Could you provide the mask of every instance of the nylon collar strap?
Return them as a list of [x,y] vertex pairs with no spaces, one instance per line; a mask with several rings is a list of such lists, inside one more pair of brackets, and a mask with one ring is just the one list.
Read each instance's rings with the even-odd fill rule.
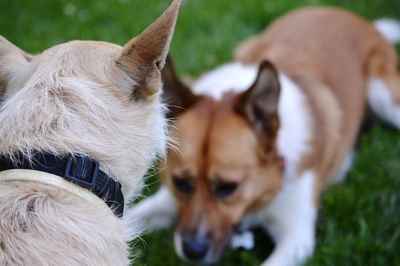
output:
[[122,217],[124,206],[124,199],[121,188],[121,184],[113,179],[104,172],[99,169],[99,162],[88,157],[76,155],[71,155],[67,157],[60,157],[46,153],[36,153],[31,160],[32,164],[27,158],[17,157],[19,159],[17,163],[13,163],[10,159],[2,157],[0,159],[0,171],[15,169],[30,169],[45,172],[59,176],[68,181],[74,184],[89,190],[105,202],[113,211],[116,216]]

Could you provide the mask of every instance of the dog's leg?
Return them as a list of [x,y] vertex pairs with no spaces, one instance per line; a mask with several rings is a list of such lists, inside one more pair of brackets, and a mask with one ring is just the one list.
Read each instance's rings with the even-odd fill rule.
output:
[[314,248],[315,236],[315,224],[317,212],[317,208],[314,201],[314,189],[316,177],[312,171],[306,171],[299,177],[289,181],[282,192],[272,204],[268,224],[267,228],[276,242],[276,246],[273,252],[270,256],[261,266],[285,266],[300,265],[308,257],[312,254]]
[[398,129],[400,129],[400,78],[397,73],[395,67],[391,69],[385,69],[387,70],[383,76],[375,76],[370,78],[368,84],[368,100],[369,104],[374,112],[384,121],[389,123]]
[[170,226],[173,222],[175,218],[176,212],[175,201],[170,191],[165,187],[161,187],[158,192],[154,195],[140,202],[131,208],[127,210],[123,218],[126,223],[134,225],[145,231],[145,232],[163,228]]
[[335,174],[330,177],[329,181],[333,183],[340,182],[344,181],[344,180],[346,176],[350,170],[353,163],[354,155],[354,151],[349,151],[344,157],[339,169],[338,170]]

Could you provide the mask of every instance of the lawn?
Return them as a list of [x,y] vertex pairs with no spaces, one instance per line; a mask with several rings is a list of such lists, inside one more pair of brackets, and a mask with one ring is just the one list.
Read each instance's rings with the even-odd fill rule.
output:
[[[321,204],[317,234],[317,245],[314,257],[306,265],[400,265],[400,139],[397,131],[374,122],[362,132],[357,145],[357,152],[353,168],[343,184],[332,187],[325,193]],[[340,6],[353,11],[370,20],[386,16],[400,18],[400,0],[309,0],[305,1],[281,0],[184,0],[171,49],[179,74],[194,76],[231,59],[233,50],[238,42],[260,31],[274,19],[287,11],[297,7],[308,5],[329,5]],[[88,0],[65,1],[0,0],[0,34],[30,53],[37,53],[52,45],[74,39],[86,39],[103,40],[123,44],[143,29],[169,4],[170,0],[106,0],[102,1]],[[134,265],[155,265],[172,266],[187,265],[179,260],[175,254],[172,243],[172,234],[170,229],[145,236],[136,245],[138,256]],[[218,265],[258,265],[266,256],[269,248],[268,241],[262,238],[257,240],[257,247],[252,251],[237,250],[228,252]],[[149,190],[153,191],[158,184],[153,176]]]

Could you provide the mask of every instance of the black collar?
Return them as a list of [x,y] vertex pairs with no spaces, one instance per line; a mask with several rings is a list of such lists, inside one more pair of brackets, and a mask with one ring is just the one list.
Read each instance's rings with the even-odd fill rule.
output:
[[91,191],[105,202],[113,211],[118,217],[122,217],[124,206],[124,200],[121,188],[121,184],[113,179],[105,173],[99,169],[99,164],[97,161],[85,156],[75,155],[71,155],[67,157],[60,157],[47,153],[36,153],[32,159],[32,163],[19,155],[17,163],[13,163],[10,159],[4,157],[0,157],[0,171],[15,169],[30,169],[50,173],[61,177],[66,180]]

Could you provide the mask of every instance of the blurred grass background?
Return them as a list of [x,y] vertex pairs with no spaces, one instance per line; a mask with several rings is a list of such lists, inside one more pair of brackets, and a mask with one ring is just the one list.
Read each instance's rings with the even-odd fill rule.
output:
[[[398,132],[375,122],[362,132],[357,147],[357,153],[353,167],[344,184],[332,187],[323,196],[317,231],[317,244],[315,254],[307,265],[400,265],[400,140]],[[303,6],[314,5],[330,5],[342,7],[353,11],[369,20],[384,17],[400,18],[400,0],[394,0],[214,0],[184,0],[171,49],[174,60],[180,74],[194,76],[231,59],[234,48],[241,40],[259,32],[273,20],[289,10]],[[36,54],[53,45],[73,39],[87,39],[109,41],[122,45],[152,22],[169,4],[170,0],[77,0],[73,1],[61,0],[0,0],[0,34],[28,52]],[[170,266],[188,265],[178,260],[173,248],[171,230],[164,230],[144,237],[136,243],[136,252],[139,256],[135,261],[135,265],[159,265]],[[269,247],[267,240],[260,238],[255,249],[249,252],[241,250],[229,251],[217,265],[257,265],[266,258]],[[148,193],[152,192],[158,184],[153,177]]]

